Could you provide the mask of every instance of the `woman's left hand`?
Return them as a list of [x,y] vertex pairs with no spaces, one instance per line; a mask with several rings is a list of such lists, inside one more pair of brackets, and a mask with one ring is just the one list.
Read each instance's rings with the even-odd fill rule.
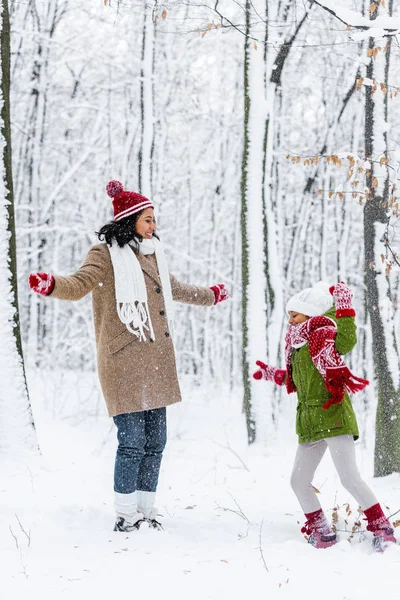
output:
[[225,286],[224,284],[217,284],[210,287],[210,289],[214,292],[215,298],[214,305],[215,305],[230,298],[230,294],[228,290]]

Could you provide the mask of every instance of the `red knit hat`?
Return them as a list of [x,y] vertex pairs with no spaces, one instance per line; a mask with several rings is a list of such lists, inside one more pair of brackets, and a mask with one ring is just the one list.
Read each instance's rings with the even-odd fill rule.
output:
[[154,208],[152,202],[147,198],[139,193],[133,192],[125,191],[122,184],[119,181],[113,180],[107,184],[106,189],[108,195],[113,199],[112,203],[114,212],[114,221],[118,221],[126,217],[141,211],[147,208]]

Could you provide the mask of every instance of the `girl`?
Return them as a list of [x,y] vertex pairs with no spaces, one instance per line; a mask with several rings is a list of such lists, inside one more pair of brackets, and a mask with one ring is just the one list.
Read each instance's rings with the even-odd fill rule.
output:
[[[291,485],[305,514],[306,522],[301,531],[309,536],[308,541],[317,548],[326,548],[336,543],[336,534],[332,530],[324,514],[312,484],[315,472],[325,452],[328,448],[342,484],[354,497],[364,512],[368,521],[367,530],[373,532],[374,547],[381,551],[388,542],[396,542],[392,528],[374,494],[361,477],[356,466],[354,441],[359,435],[356,418],[348,393],[362,390],[369,382],[352,375],[340,356],[349,352],[356,344],[355,312],[352,306],[352,292],[343,282],[328,288],[322,281],[314,286],[294,295],[287,304],[289,323],[285,349],[286,369],[280,370],[257,361],[259,369],[253,374],[254,378],[272,381],[279,385],[286,384],[288,393],[297,391],[298,398],[296,428],[299,443],[291,477]],[[333,308],[332,295],[336,300]]]
[[106,188],[112,200],[114,219],[99,230],[98,237],[106,242],[92,247],[80,269],[73,275],[66,277],[34,272],[28,279],[32,290],[43,295],[68,300],[78,300],[91,292],[97,351],[98,374],[108,410],[117,427],[118,447],[115,460],[114,483],[116,517],[114,531],[128,532],[137,529],[144,522],[157,529],[162,527],[155,517],[154,503],[163,451],[166,443],[166,407],[181,400],[176,368],[173,338],[173,314],[175,301],[202,306],[210,306],[227,299],[229,294],[224,285],[220,284],[207,288],[184,284],[169,273],[163,247],[155,233],[156,229],[153,202],[138,193],[125,191],[119,181],[111,181]]

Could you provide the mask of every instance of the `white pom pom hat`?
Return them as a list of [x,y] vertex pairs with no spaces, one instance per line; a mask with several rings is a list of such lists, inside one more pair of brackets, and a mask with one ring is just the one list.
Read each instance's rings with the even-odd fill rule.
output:
[[309,317],[324,315],[333,305],[333,298],[329,291],[329,284],[323,281],[318,281],[313,287],[307,288],[297,293],[291,297],[287,303],[286,308],[287,313],[294,311],[305,315]]

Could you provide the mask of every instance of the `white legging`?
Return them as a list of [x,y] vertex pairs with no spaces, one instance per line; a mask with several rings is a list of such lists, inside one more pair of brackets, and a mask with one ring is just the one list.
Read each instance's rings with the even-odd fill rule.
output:
[[360,476],[356,462],[354,439],[352,435],[343,435],[299,445],[297,450],[290,481],[292,487],[304,512],[309,513],[319,510],[321,506],[312,485],[313,478],[316,470],[321,461],[326,450],[328,448],[343,487],[353,496],[363,510],[367,509],[378,502],[374,494]]

